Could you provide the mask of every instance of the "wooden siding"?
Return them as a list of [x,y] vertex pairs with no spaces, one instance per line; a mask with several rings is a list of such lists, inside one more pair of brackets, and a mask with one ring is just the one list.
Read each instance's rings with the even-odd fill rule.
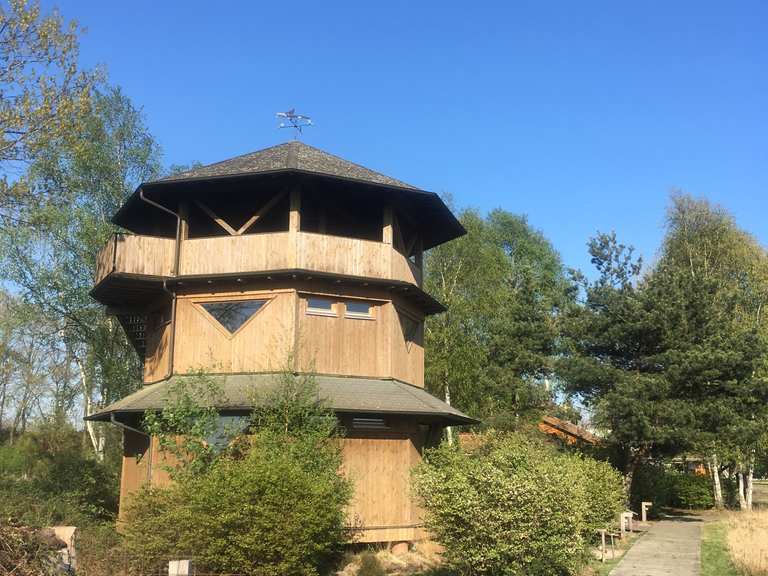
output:
[[424,536],[421,526],[421,511],[411,496],[410,483],[411,469],[421,462],[423,443],[417,422],[401,419],[389,419],[390,430],[385,432],[359,431],[347,428],[347,435],[341,440],[343,455],[343,472],[354,484],[354,493],[348,512],[348,522],[362,528],[362,532],[357,535],[356,542],[369,542],[414,541]]
[[279,232],[277,233],[253,234],[249,235],[205,238],[185,240],[182,244],[180,267],[180,275],[199,275],[255,272],[271,270],[283,270],[293,267],[290,257],[289,232]]
[[[410,541],[422,539],[426,535],[421,527],[421,512],[410,493],[410,469],[420,462],[423,445],[422,433],[415,421],[391,419],[388,423],[392,429],[382,432],[349,431],[341,440],[343,458],[342,473],[353,481],[353,497],[347,512],[348,523],[363,529],[355,537],[356,542],[377,542]],[[120,517],[124,518],[125,506],[132,494],[149,481],[153,487],[168,486],[172,481],[164,467],[173,461],[172,455],[161,452],[156,437],[151,442],[145,436],[126,430],[124,434],[124,452],[121,476]]]
[[365,319],[344,317],[343,306],[344,297],[334,296],[336,316],[314,314],[307,311],[307,294],[302,294],[299,304],[298,359],[298,369],[302,371],[329,374],[381,377],[389,377],[389,360],[387,342],[388,329],[391,321],[388,302],[364,300],[372,304],[372,319]]
[[[404,302],[396,299],[393,305],[391,292],[369,288],[340,286],[332,291],[319,282],[294,282],[296,289],[288,287],[289,283],[278,284],[275,288],[213,294],[199,293],[178,296],[173,373],[182,374],[192,370],[203,369],[214,373],[271,371],[284,369],[292,357],[296,371],[334,375],[382,378],[395,378],[420,387],[424,385],[423,359],[424,353],[421,338],[408,347],[404,338],[396,308],[417,319],[422,317]],[[230,334],[200,307],[201,302],[249,299],[270,299],[253,319],[234,335]],[[148,326],[144,382],[154,382],[168,375],[170,328],[155,321]],[[308,295],[322,296],[338,302],[338,314],[332,317],[307,313],[305,300]],[[346,318],[340,303],[349,300],[363,300],[372,304],[373,319]]]
[[[424,386],[424,369],[423,316],[399,305],[393,307],[393,319],[391,323],[390,340],[391,368],[391,377],[422,387]],[[406,339],[400,320],[400,314],[407,316],[418,325],[418,329],[415,340],[409,344]]]
[[[177,301],[177,320],[174,359],[174,373],[183,373],[200,369],[217,373],[267,371],[278,371],[284,369],[292,351],[294,340],[294,324],[295,290],[272,290],[208,295],[180,296]],[[270,300],[234,336],[230,334],[199,306],[201,302],[250,299],[261,298]]]
[[121,273],[151,276],[167,277],[172,276],[175,253],[175,240],[171,239],[151,236],[120,234],[116,234],[99,253],[97,257],[96,284],[113,271]]
[[160,314],[155,314],[151,316],[146,329],[146,344],[144,368],[144,382],[154,382],[165,378],[169,372],[171,324],[168,318],[167,322]]
[[[403,281],[421,286],[422,278],[421,270],[411,261],[389,244],[374,241],[304,232],[279,232],[271,233],[187,239],[182,242],[180,253],[179,276],[198,276],[276,271],[295,268],[343,275]],[[173,272],[175,253],[175,239],[119,234],[104,247],[97,256],[96,283],[100,281],[113,271],[121,273],[170,277]]]

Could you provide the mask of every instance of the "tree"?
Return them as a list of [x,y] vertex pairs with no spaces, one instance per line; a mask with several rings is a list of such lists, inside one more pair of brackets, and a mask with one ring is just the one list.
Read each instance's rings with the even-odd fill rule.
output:
[[[26,178],[32,193],[15,204],[5,220],[12,223],[0,229],[1,258],[6,280],[12,282],[26,301],[35,305],[48,320],[54,324],[70,361],[77,369],[85,413],[90,414],[98,405],[116,401],[140,385],[140,362],[119,325],[89,296],[97,254],[115,229],[108,219],[139,183],[153,178],[159,173],[158,147],[145,127],[141,114],[118,89],[108,88],[94,94],[77,130],[53,137],[39,150]],[[103,453],[105,432],[89,422],[88,430],[95,452]]]
[[687,404],[678,401],[671,392],[663,375],[663,368],[658,359],[660,339],[655,303],[648,298],[641,277],[642,261],[635,257],[632,247],[621,244],[613,233],[599,235],[589,241],[588,247],[591,259],[599,274],[596,280],[590,281],[580,273],[574,273],[575,280],[581,287],[583,300],[581,306],[570,309],[562,320],[562,332],[565,354],[558,360],[558,374],[568,392],[579,396],[584,404],[593,412],[595,423],[605,431],[616,453],[617,464],[624,471],[626,488],[630,486],[635,468],[643,461],[657,455],[675,453],[683,448],[692,419]]
[[751,508],[751,482],[755,455],[760,447],[768,423],[766,365],[768,357],[768,328],[762,311],[768,299],[768,256],[755,240],[737,226],[731,216],[722,209],[678,192],[673,196],[668,215],[667,233],[658,263],[648,284],[650,297],[668,302],[665,315],[659,315],[664,349],[663,360],[669,385],[694,403],[697,424],[696,448],[709,456],[716,499],[721,506],[719,470],[722,461],[733,461],[741,485],[739,491],[743,508]]
[[572,296],[558,255],[549,242],[523,218],[498,209],[485,218],[473,210],[465,210],[459,217],[468,235],[429,251],[426,260],[425,288],[448,307],[447,312],[428,319],[426,326],[426,384],[431,391],[446,398],[463,410],[498,426],[514,427],[547,404],[551,396],[548,385],[552,375],[552,360],[557,347],[557,317],[561,308],[569,306]]
[[595,413],[596,422],[602,425],[620,455],[628,484],[636,465],[646,460],[695,450],[738,457],[749,484],[751,455],[756,451],[766,425],[766,329],[761,313],[767,292],[768,267],[765,252],[721,210],[681,194],[672,197],[666,234],[657,263],[641,278],[641,263],[633,258],[632,249],[618,243],[614,235],[600,235],[589,243],[591,258],[601,276],[591,283],[580,276],[584,297],[583,306],[571,310],[563,324],[568,353],[559,361],[559,373],[570,391],[577,393]]
[[9,179],[9,171],[17,164],[33,161],[41,149],[52,141],[76,130],[79,116],[89,105],[90,90],[96,78],[95,74],[79,70],[77,64],[79,49],[76,22],[66,23],[56,11],[43,16],[38,3],[24,0],[11,0],[7,5],[0,7],[0,165],[3,169],[3,177],[0,183],[0,215],[7,209],[13,210],[18,202],[26,203],[31,190],[21,178]]

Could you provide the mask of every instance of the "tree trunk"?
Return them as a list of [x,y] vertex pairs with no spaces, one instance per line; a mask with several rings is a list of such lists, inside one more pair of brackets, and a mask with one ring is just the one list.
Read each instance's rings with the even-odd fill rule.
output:
[[737,472],[738,486],[738,490],[739,506],[742,511],[747,509],[747,504],[746,500],[745,495],[744,475],[742,471]]
[[753,502],[753,485],[754,463],[754,453],[753,451],[749,458],[748,463],[748,467],[746,476],[745,497],[746,510],[751,511]]
[[626,464],[623,476],[623,484],[627,509],[629,509],[630,503],[631,488],[634,474],[637,467],[638,461],[634,454],[632,454],[630,448],[630,454]]
[[[446,439],[449,445],[453,445],[454,441],[452,426],[446,426]],[[445,395],[445,400],[446,404],[451,405],[451,401],[450,388],[447,380],[444,385]]]
[[[105,439],[103,434],[99,436],[93,422],[86,420],[85,425],[93,449],[98,461],[103,461],[104,457],[104,444]],[[74,359],[79,369],[84,401],[84,408],[85,416],[89,416],[93,411],[93,403],[90,390],[87,384],[87,376],[81,361],[75,357]]]
[[710,468],[713,484],[713,489],[715,505],[717,509],[723,509],[723,499],[719,468],[717,455],[713,453],[710,460]]

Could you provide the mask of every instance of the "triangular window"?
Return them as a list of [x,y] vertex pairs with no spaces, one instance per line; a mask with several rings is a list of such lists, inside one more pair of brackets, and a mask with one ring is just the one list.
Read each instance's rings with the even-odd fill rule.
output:
[[405,314],[398,312],[398,315],[407,350],[410,352],[413,342],[417,341],[419,333],[420,323]]
[[236,332],[265,305],[266,300],[251,300],[245,300],[201,303],[202,307],[225,328],[232,334]]

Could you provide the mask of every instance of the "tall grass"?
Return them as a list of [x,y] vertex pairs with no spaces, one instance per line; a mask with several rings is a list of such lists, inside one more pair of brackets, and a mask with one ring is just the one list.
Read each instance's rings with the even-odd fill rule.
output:
[[768,576],[768,510],[756,510],[751,512],[736,512],[729,515],[728,522],[727,544],[733,564],[747,576]]

